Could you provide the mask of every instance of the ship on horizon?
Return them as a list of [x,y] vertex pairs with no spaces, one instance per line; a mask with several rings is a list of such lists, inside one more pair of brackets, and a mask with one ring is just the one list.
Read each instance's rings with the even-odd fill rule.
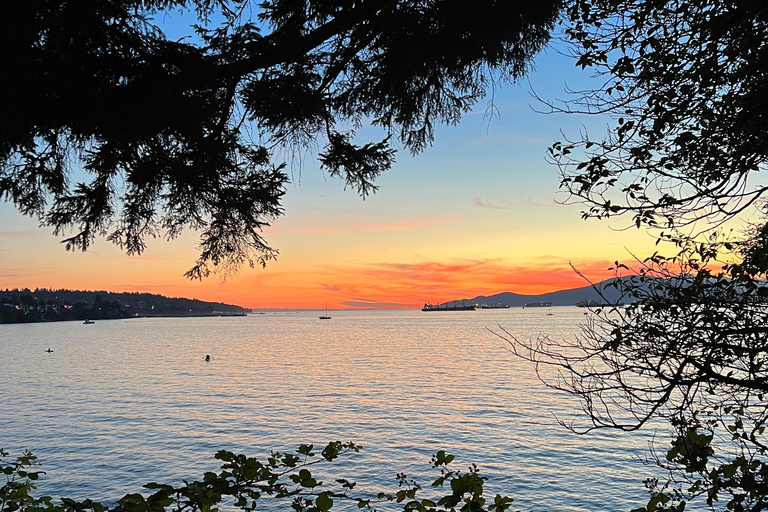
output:
[[525,303],[523,307],[550,307],[552,306],[552,302],[548,301],[541,301],[537,302]]
[[466,305],[462,302],[462,305],[459,305],[455,302],[449,307],[447,303],[434,305],[433,304],[425,303],[421,311],[467,311],[476,309],[476,304]]
[[509,308],[511,307],[507,304],[491,304],[493,305],[486,304],[482,304],[478,307],[481,309],[504,309]]

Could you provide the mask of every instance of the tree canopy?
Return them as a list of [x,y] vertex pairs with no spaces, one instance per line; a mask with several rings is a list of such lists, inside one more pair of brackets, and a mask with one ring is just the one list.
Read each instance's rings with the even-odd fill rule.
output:
[[577,0],[569,4],[566,35],[573,44],[577,65],[592,68],[603,81],[601,87],[578,96],[566,109],[611,115],[617,120],[608,137],[599,140],[586,133],[580,140],[561,142],[552,147],[552,156],[562,171],[564,188],[588,207],[584,216],[599,217],[630,213],[637,224],[674,228],[704,219],[712,224],[728,219],[754,205],[768,190],[754,175],[765,168],[768,153],[766,115],[768,15],[764,2],[746,0],[718,1],[667,0],[647,2],[642,0],[593,1]]
[[[245,263],[263,265],[278,254],[262,237],[262,229],[282,213],[281,201],[288,178],[282,156],[295,150],[314,150],[322,167],[364,197],[376,190],[375,179],[393,164],[396,143],[416,153],[432,142],[436,123],[455,123],[498,80],[518,79],[549,38],[562,1],[518,2],[443,0],[77,0],[14,0],[1,3],[0,12],[6,26],[0,37],[0,195],[63,236],[68,249],[87,249],[97,236],[104,236],[130,253],[143,252],[147,237],[176,237],[186,227],[201,231],[200,257],[187,275],[199,279],[215,269],[230,272]],[[201,22],[191,37],[170,41],[157,21],[175,10],[194,11]],[[357,142],[354,131],[366,122],[382,128],[382,140]],[[72,183],[72,171],[82,168],[91,179]]]
[[511,332],[503,332],[517,354],[534,362],[545,383],[579,397],[588,423],[567,423],[575,430],[606,428],[634,430],[663,421],[673,432],[669,447],[654,452],[653,461],[670,472],[668,481],[648,481],[651,498],[643,511],[684,509],[688,501],[702,499],[712,509],[755,511],[768,509],[768,453],[766,393],[768,389],[768,288],[765,284],[768,256],[765,192],[768,186],[759,173],[766,170],[768,141],[766,78],[768,50],[768,7],[764,2],[748,0],[573,0],[567,7],[566,33],[577,65],[594,70],[599,80],[596,89],[577,92],[574,101],[551,105],[555,110],[609,115],[614,121],[606,137],[594,137],[586,131],[577,139],[554,143],[549,154],[561,171],[561,183],[573,201],[583,203],[585,219],[629,215],[635,226],[649,229],[661,245],[659,252],[626,265],[617,262],[615,285],[631,305],[594,311],[576,339],[561,341],[544,337],[534,340],[516,340]]

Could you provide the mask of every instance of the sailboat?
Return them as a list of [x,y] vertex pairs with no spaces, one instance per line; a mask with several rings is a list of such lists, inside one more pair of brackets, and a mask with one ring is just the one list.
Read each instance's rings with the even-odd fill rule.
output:
[[323,315],[319,316],[319,319],[324,320],[331,319],[331,317],[329,314],[329,313],[327,305],[327,301],[326,304],[326,308],[325,315]]

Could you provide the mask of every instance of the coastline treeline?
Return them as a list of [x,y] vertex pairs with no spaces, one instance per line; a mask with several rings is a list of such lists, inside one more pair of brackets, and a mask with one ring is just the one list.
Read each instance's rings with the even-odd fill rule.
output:
[[0,291],[0,323],[22,323],[56,321],[115,319],[122,318],[160,316],[196,316],[245,315],[249,310],[235,305],[184,298],[171,298],[156,294],[132,292],[128,293],[118,293],[103,291],[89,291],[37,288],[33,290],[24,289],[7,289]]

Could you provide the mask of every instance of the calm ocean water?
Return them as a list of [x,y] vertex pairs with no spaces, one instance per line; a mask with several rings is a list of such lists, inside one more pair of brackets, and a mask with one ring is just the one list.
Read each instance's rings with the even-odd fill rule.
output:
[[541,385],[529,364],[512,357],[503,341],[487,331],[501,325],[523,339],[547,333],[554,337],[571,337],[583,320],[583,308],[563,307],[548,309],[481,310],[473,312],[372,311],[333,311],[331,321],[319,321],[316,312],[285,312],[229,318],[145,319],[17,325],[0,325],[0,446],[17,453],[27,447],[38,455],[47,474],[39,484],[40,494],[111,501],[151,481],[173,483],[200,478],[203,472],[219,469],[212,455],[220,448],[262,457],[272,450],[292,450],[303,441],[321,445],[333,440],[353,440],[365,448],[337,464],[332,475],[358,481],[358,486],[375,492],[396,489],[395,474],[402,471],[427,485],[436,475],[429,468],[430,456],[441,448],[456,455],[457,469],[475,462],[490,480],[487,490],[515,497],[515,509],[534,511],[627,511],[646,503],[642,480],[657,473],[636,460],[647,450],[649,436],[601,432],[579,437],[558,426],[554,418],[578,418],[578,403]]

